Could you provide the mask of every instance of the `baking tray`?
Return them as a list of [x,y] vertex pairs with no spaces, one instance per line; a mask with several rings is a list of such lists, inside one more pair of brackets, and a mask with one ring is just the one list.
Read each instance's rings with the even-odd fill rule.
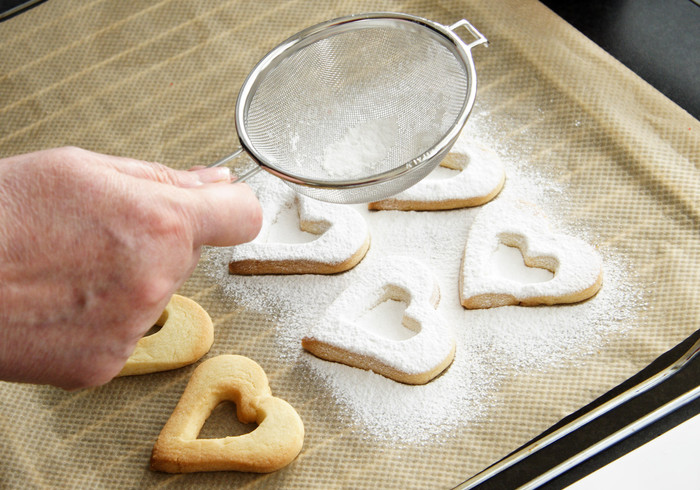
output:
[[451,487],[490,465],[626,379],[690,335],[698,324],[699,252],[698,122],[642,81],[537,2],[284,2],[163,2],[138,6],[110,0],[87,2],[46,2],[0,25],[1,92],[0,145],[2,156],[71,143],[98,151],[158,161],[179,169],[215,161],[234,146],[233,107],[237,91],[247,71],[267,50],[307,25],[351,13],[383,10],[408,12],[447,24],[466,17],[489,38],[490,47],[475,53],[479,82],[477,104],[467,128],[487,141],[517,170],[562,189],[568,197],[557,212],[609,256],[628,263],[630,294],[640,301],[632,323],[603,336],[592,351],[535,369],[503,373],[484,412],[446,436],[412,445],[370,438],[360,424],[351,424],[325,385],[308,383],[304,369],[281,357],[275,338],[279,328],[272,316],[236,303],[202,265],[180,291],[206,307],[215,322],[216,340],[209,356],[224,353],[244,354],[258,361],[269,374],[273,392],[296,406],[308,431],[301,456],[289,467],[270,475],[225,473],[170,475],[151,472],[147,465],[153,443],[179,397],[194,367],[143,377],[118,379],[101,388],[70,393],[51,388],[2,383],[0,425],[5,435],[0,470],[7,487],[266,487]]

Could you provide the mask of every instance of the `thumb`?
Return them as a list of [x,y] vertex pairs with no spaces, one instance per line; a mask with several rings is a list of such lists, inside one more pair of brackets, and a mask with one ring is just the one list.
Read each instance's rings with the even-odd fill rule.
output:
[[248,185],[242,184],[211,184],[182,190],[189,194],[188,206],[194,237],[194,246],[208,245],[219,246],[230,246],[250,241],[255,238],[260,230],[262,222],[262,210],[259,202],[255,195]]

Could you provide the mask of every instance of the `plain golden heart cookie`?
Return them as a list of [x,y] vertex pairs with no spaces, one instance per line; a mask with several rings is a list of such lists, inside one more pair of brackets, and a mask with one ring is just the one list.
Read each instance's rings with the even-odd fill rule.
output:
[[[272,396],[266,374],[258,364],[246,357],[235,355],[222,355],[206,360],[196,368],[177,405],[161,432],[153,448],[151,462],[151,469],[172,473],[215,471],[240,471],[266,473],[280,469],[294,460],[301,450],[304,437],[304,426],[295,409],[284,400]],[[215,407],[223,401],[231,401],[235,403],[239,421],[243,423],[257,423],[257,428],[246,434],[215,439],[197,439],[199,432]]]
[[208,313],[196,302],[183,296],[173,295],[156,324],[162,328],[152,335],[141,338],[118,376],[145,374],[174,369],[194,363],[208,352],[214,340],[212,321]]
[[[596,294],[601,287],[603,278],[602,259],[592,246],[577,237],[552,231],[546,219],[535,206],[522,202],[496,201],[483,208],[475,219],[470,229],[463,257],[459,286],[461,303],[467,309],[486,308],[510,305],[547,305],[573,303],[585,300]],[[546,269],[553,273],[553,277],[545,282],[524,283],[507,276],[494,274],[492,258],[499,244],[516,247],[520,250],[526,265]]]
[[[375,265],[349,287],[329,306],[322,319],[302,340],[303,348],[320,358],[375,372],[389,378],[408,384],[425,384],[434,378],[448,367],[453,360],[456,344],[451,331],[436,310],[439,299],[439,288],[434,275],[424,264],[413,258],[393,256]],[[403,340],[394,340],[357,325],[357,319],[364,313],[387,300],[397,300],[407,304],[401,323],[407,328],[414,331],[415,335]]]
[[[253,242],[239,245],[233,248],[229,266],[229,273],[242,275],[283,274],[332,274],[342,272],[352,268],[363,259],[370,246],[370,238],[369,229],[364,219],[357,210],[347,206],[322,202],[296,194],[290,188],[273,197],[272,202],[264,202],[263,225],[260,233]],[[299,225],[301,230],[319,236],[312,241],[305,243],[283,243],[267,242],[266,237],[281,208],[293,206],[298,207]]]
[[503,164],[495,153],[482,145],[472,142],[466,142],[462,137],[455,145],[451,151],[439,165],[459,172],[450,178],[436,179],[430,176],[395,196],[368,204],[369,209],[380,210],[400,210],[404,211],[417,210],[442,210],[478,206],[490,201],[500,193],[505,181],[505,172]]

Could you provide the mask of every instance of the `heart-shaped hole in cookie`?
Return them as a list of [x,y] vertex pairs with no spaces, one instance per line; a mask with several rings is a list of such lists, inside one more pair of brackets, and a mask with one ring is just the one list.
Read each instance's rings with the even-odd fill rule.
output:
[[419,331],[419,327],[409,324],[407,325],[403,323],[403,319],[407,304],[404,300],[390,297],[386,297],[372,308],[365,312],[357,319],[355,324],[359,327],[387,339],[397,341],[406,340],[416,335]]
[[441,162],[425,179],[425,181],[434,181],[451,179],[458,176],[469,164],[469,156],[461,153],[449,153]]
[[459,175],[462,169],[457,169],[449,167],[443,165],[439,165],[426,177],[425,181],[430,181],[445,180],[453,178]]
[[162,325],[156,324],[155,324],[142,336],[144,337],[148,337],[153,335],[157,333],[162,329]]
[[530,284],[550,281],[554,276],[554,272],[549,268],[539,264],[549,264],[553,259],[549,258],[529,258],[525,258],[520,247],[516,245],[514,241],[510,241],[505,244],[501,239],[490,257],[492,273],[495,276],[506,278],[525,284]]
[[157,333],[162,329],[164,324],[166,323],[169,316],[169,312],[165,309],[158,320],[142,337],[147,337],[153,335]]
[[150,373],[178,368],[193,363],[202,357],[210,348],[214,339],[213,324],[209,315],[201,306],[192,300],[179,295],[174,294],[156,322],[137,343],[131,355],[127,360],[119,376],[124,376]]
[[287,206],[283,206],[280,210],[269,228],[269,232],[267,238],[267,243],[307,243],[317,239],[319,234],[326,230],[318,229],[311,230],[302,225],[299,215],[299,209],[298,202],[296,199]]
[[259,425],[255,423],[246,423],[240,422],[237,415],[235,402],[224,400],[215,407],[205,422],[198,435],[198,439],[216,439],[225,437],[238,436],[253,432]]

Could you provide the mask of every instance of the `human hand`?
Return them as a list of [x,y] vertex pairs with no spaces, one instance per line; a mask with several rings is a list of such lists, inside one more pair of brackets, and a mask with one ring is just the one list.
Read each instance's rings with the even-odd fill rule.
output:
[[230,184],[228,169],[216,168],[180,172],[158,164],[94,153],[76,148],[60,148],[0,159],[0,379],[56,385],[68,389],[102,385],[118,374],[139,339],[155,324],[172,294],[190,276],[199,259],[202,245],[228,246],[252,240],[259,232],[262,217],[259,203],[247,184]]

